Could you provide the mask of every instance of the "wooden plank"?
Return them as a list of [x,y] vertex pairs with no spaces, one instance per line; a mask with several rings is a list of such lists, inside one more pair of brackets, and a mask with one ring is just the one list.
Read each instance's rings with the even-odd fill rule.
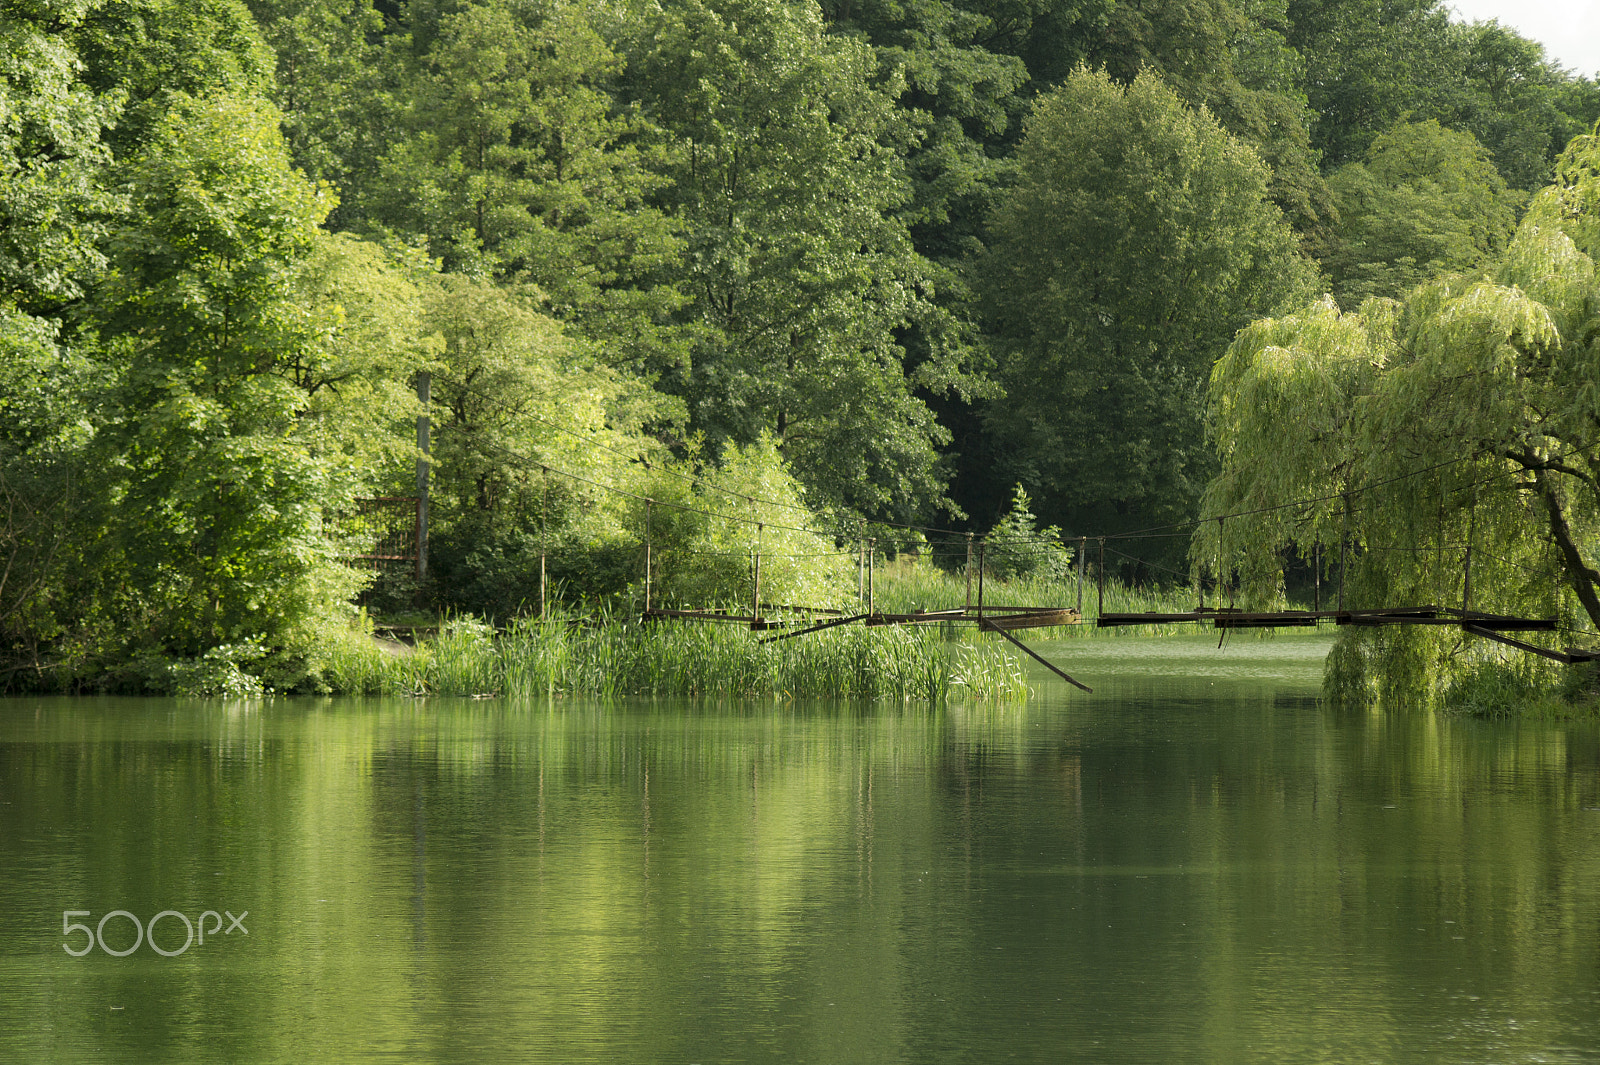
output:
[[650,618],[677,618],[701,620],[739,622],[747,623],[764,620],[753,616],[729,614],[724,611],[700,610],[680,610],[660,608],[653,608],[642,616]]
[[986,603],[984,607],[985,614],[993,610],[1030,612],[1031,611],[1042,611],[1072,610],[1076,608],[1050,605],[1036,606],[999,606]]
[[1130,625],[1158,624],[1210,620],[1216,615],[1209,612],[1165,613],[1154,612],[1140,613],[1111,613],[1100,615],[1096,620],[1097,627],[1113,627]]
[[1216,629],[1241,629],[1291,627],[1317,627],[1318,619],[1314,617],[1287,616],[1275,618],[1244,618],[1218,617],[1214,623]]
[[763,603],[759,604],[762,611],[779,611],[820,616],[836,616],[843,615],[844,611],[833,608],[823,608],[786,604]]
[[1442,608],[1441,613],[1457,616],[1460,620],[1503,631],[1555,631],[1558,626],[1557,618],[1530,618],[1481,612],[1473,610],[1459,611],[1452,608]]
[[1093,689],[1073,678],[1002,629],[994,627],[989,619],[981,619],[979,623],[980,629],[996,632],[1060,677],[1076,687],[1088,693],[1093,693]]
[[1364,612],[1353,612],[1347,618],[1341,617],[1337,623],[1364,626],[1396,624],[1451,626],[1466,624],[1475,624],[1484,628],[1505,631],[1554,631],[1557,627],[1556,619],[1510,618],[1496,619],[1476,619],[1456,617],[1431,617],[1403,614]]
[[1082,622],[1075,609],[1063,609],[1022,613],[1016,613],[1002,617],[987,617],[983,620],[991,630],[1011,630],[1041,627],[1051,627],[1078,624]]

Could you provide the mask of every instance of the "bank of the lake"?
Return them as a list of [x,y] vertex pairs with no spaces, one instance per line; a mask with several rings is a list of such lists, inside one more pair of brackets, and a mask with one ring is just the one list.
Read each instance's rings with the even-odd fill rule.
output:
[[[1317,697],[1327,636],[1054,641],[1040,646],[1097,688],[1092,697],[1033,673],[1028,702],[463,698],[230,700],[14,698],[0,701],[0,1060],[497,1062],[729,1061],[1030,1062],[1580,1061],[1600,1057],[1600,732],[1593,723],[1471,719],[1395,710],[1346,712]],[[168,958],[146,945],[118,958],[86,943],[82,925],[120,952],[156,914],[247,913],[242,933],[208,936]],[[183,922],[166,915],[155,928],[167,952],[184,946]]]

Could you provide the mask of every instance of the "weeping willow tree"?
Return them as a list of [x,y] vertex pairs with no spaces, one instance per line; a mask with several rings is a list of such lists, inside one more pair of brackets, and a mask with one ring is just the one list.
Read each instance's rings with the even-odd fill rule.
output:
[[[1574,139],[1560,161],[1555,182],[1536,197],[1504,257],[1485,273],[1440,276],[1399,300],[1373,299],[1346,313],[1327,298],[1297,315],[1259,321],[1242,332],[1213,370],[1209,391],[1209,428],[1222,468],[1205,492],[1202,514],[1228,516],[1203,522],[1191,543],[1195,577],[1223,575],[1240,604],[1263,608],[1283,602],[1285,560],[1298,557],[1339,573],[1345,605],[1354,608],[1435,604],[1516,615],[1558,617],[1568,644],[1600,626],[1600,230],[1600,131]],[[1431,697],[1493,649],[1452,627],[1401,626],[1368,628],[1346,627],[1328,663],[1328,687],[1338,697]]]

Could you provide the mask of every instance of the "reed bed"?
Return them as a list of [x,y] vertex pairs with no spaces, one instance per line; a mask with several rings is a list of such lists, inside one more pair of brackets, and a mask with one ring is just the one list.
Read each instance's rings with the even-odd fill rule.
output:
[[583,695],[605,697],[632,695],[840,697],[937,703],[948,699],[1015,700],[1028,697],[1026,674],[1020,657],[993,637],[972,635],[966,642],[952,642],[927,629],[843,627],[792,640],[768,642],[741,626],[715,623],[646,622],[613,618],[583,625],[566,619],[522,619],[502,633],[468,618],[446,623],[436,640],[422,642],[407,655],[388,654],[360,632],[331,650],[324,675],[329,687],[342,694],[477,695]]

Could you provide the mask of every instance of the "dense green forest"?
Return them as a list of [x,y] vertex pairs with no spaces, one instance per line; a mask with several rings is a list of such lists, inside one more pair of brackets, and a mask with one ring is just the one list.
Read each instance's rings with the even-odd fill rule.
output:
[[[640,531],[649,523],[663,601],[724,597],[744,579],[752,521],[773,559],[767,580],[824,598],[855,591],[852,536],[878,529],[887,544],[918,526],[983,533],[1011,506],[1072,538],[1177,522],[1250,497],[1215,434],[1237,414],[1208,382],[1247,376],[1245,355],[1217,364],[1241,329],[1347,331],[1358,349],[1380,320],[1435,321],[1482,275],[1521,293],[1553,251],[1525,234],[1598,224],[1595,202],[1550,206],[1593,158],[1562,152],[1600,118],[1600,84],[1549,63],[1538,45],[1495,23],[1460,25],[1437,0],[618,0],[0,0],[0,688],[145,690],[207,654],[247,662],[278,688],[316,687],[323,634],[342,624],[371,575],[355,568],[357,499],[415,494],[418,415],[431,420],[431,571],[423,588],[395,580],[369,594],[504,619],[538,601],[540,553],[561,597],[592,602],[638,592]],[[1568,294],[1562,335],[1592,320],[1594,244],[1577,243]],[[1151,564],[1183,568],[1185,542],[1146,551]],[[1556,477],[1536,446],[1528,477]]]

